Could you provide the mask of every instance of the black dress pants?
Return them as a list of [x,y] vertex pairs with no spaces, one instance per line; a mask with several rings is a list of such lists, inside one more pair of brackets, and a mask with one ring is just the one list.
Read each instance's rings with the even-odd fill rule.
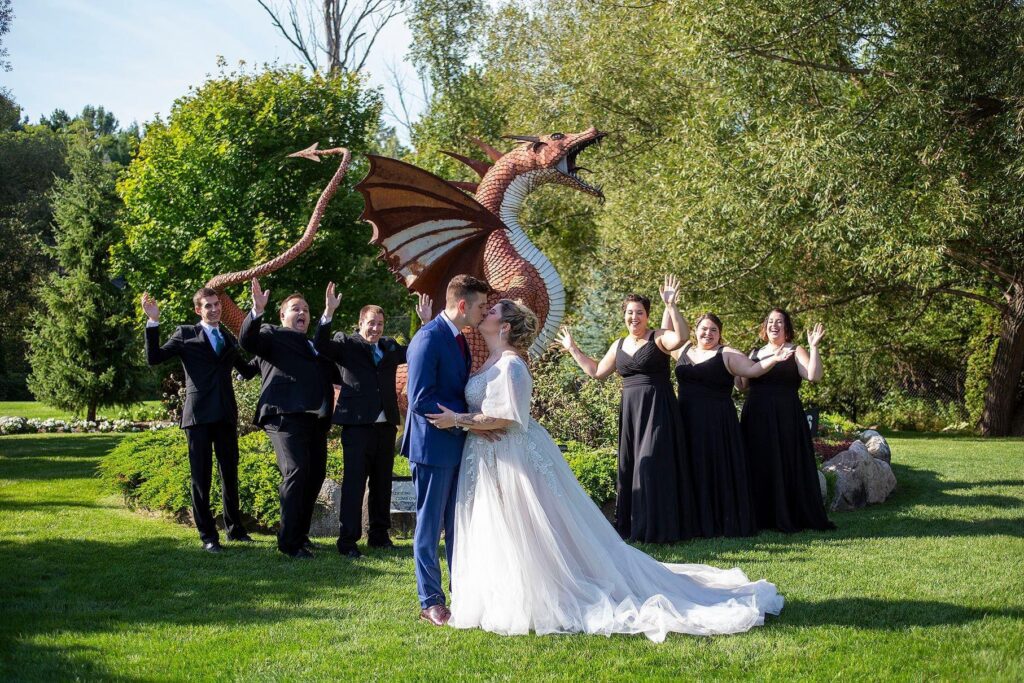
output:
[[307,540],[315,503],[326,475],[327,447],[327,435],[330,425],[329,420],[310,413],[295,413],[268,417],[262,425],[274,448],[282,480],[279,489],[281,505],[281,518],[278,536],[278,549],[289,554],[299,550]]
[[215,452],[222,485],[224,522],[228,538],[236,538],[246,534],[239,509],[238,476],[238,464],[239,456],[237,431],[235,421],[224,421],[193,425],[184,429],[188,445],[191,480],[192,513],[201,539],[204,543],[219,541],[214,517],[211,511],[210,497],[213,455]]
[[368,540],[371,545],[382,545],[389,541],[393,465],[395,454],[396,427],[386,422],[361,425],[344,425],[342,429],[342,440],[344,463],[344,472],[341,490],[339,548],[343,550],[354,548],[361,535],[362,527],[362,504],[368,481],[369,483],[368,514],[369,520]]

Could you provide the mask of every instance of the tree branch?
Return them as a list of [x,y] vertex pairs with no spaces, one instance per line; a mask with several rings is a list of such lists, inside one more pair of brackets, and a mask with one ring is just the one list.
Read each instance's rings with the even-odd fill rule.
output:
[[264,0],[257,0],[258,4],[266,11],[271,18],[273,24],[281,34],[294,48],[314,71],[318,71],[319,67],[315,60],[307,50],[304,39],[301,32],[296,24],[294,15],[295,7],[291,5],[292,26],[295,30],[295,38],[290,34],[277,14]]
[[867,68],[823,63],[791,58],[761,49],[751,48],[746,52],[769,59],[798,66],[844,74],[866,76],[876,73],[889,77],[896,75],[893,72],[869,69]]

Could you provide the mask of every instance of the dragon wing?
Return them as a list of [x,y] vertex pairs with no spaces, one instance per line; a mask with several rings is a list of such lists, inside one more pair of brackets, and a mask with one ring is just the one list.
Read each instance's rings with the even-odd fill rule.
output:
[[431,295],[436,309],[443,308],[448,281],[457,274],[467,274],[484,279],[483,253],[487,237],[496,230],[508,229],[500,219],[467,194],[443,179],[413,165],[385,157],[369,155],[370,167],[368,174],[355,188],[364,196],[365,208],[359,219],[369,222],[374,227],[371,243],[383,248],[383,258],[392,272],[411,290]]

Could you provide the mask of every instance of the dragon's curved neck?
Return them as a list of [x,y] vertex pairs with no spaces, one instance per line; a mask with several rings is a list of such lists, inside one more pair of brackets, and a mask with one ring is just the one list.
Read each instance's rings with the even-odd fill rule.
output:
[[564,315],[565,305],[565,290],[559,274],[552,263],[531,241],[521,226],[519,218],[526,197],[541,185],[548,183],[556,172],[552,169],[531,170],[519,173],[495,173],[495,167],[481,183],[476,195],[481,204],[490,211],[496,214],[509,229],[507,239],[517,253],[534,267],[544,282],[549,300],[547,316],[542,320],[542,328],[530,350],[531,355],[540,355],[555,337]]

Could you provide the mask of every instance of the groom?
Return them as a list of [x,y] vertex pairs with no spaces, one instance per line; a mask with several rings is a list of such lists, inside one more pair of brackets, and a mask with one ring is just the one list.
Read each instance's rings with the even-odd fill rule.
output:
[[456,487],[466,433],[458,429],[441,430],[430,424],[425,415],[439,413],[438,403],[458,412],[467,411],[464,393],[471,364],[471,355],[462,328],[478,326],[487,313],[490,288],[487,283],[469,275],[457,275],[447,285],[445,310],[418,331],[410,342],[407,352],[408,374],[408,410],[400,453],[409,458],[416,498],[416,526],[414,536],[414,558],[421,619],[438,626],[445,626],[450,616],[442,587],[438,550],[441,530],[444,529],[447,561],[450,573],[452,560]]

